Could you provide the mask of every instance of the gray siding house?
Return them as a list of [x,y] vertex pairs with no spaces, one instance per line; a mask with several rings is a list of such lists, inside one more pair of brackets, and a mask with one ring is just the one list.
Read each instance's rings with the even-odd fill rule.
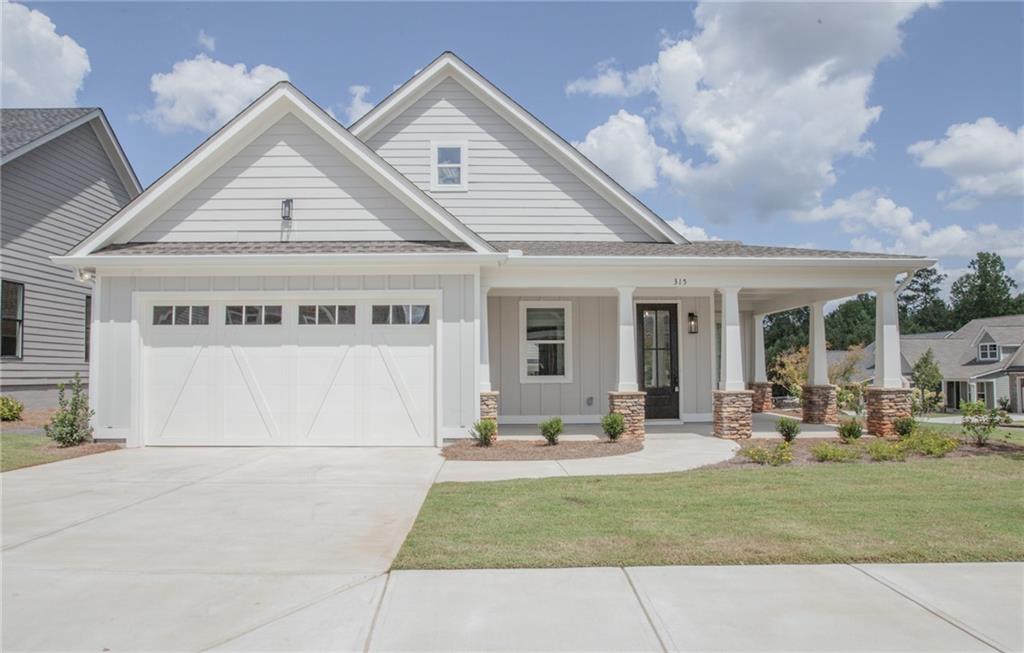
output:
[[68,269],[52,262],[50,256],[62,256],[141,192],[141,188],[101,109],[95,108],[60,108],[52,109],[0,109],[0,131],[2,135],[2,158],[0,164],[0,221],[2,300],[2,338],[0,344],[0,393],[13,395],[31,407],[45,407],[54,403],[56,384],[68,380],[77,372],[88,379],[92,284]]

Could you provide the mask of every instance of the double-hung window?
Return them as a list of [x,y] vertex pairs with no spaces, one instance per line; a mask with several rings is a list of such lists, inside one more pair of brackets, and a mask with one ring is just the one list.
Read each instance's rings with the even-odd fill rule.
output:
[[463,191],[468,190],[468,167],[467,154],[468,148],[466,142],[433,142],[431,149],[431,191]]
[[23,347],[24,293],[24,284],[4,280],[2,284],[2,302],[0,302],[0,341],[0,357],[7,358],[21,358]]
[[982,361],[994,361],[999,359],[999,353],[998,344],[994,343],[983,343],[979,345],[979,350],[978,359]]
[[520,306],[520,380],[524,383],[568,383],[572,381],[572,349],[571,344],[572,324],[571,301],[522,301]]

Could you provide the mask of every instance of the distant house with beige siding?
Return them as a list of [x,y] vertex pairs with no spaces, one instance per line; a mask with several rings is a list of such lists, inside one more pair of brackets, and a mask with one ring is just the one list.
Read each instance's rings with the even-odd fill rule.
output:
[[54,109],[0,109],[0,131],[2,135],[2,158],[0,162],[0,221],[2,300],[2,337],[0,343],[0,392],[13,395],[31,406],[43,407],[54,403],[56,384],[68,380],[77,372],[88,378],[90,304],[93,284],[49,259],[66,253],[141,192],[141,188],[102,111],[97,108],[58,108]]

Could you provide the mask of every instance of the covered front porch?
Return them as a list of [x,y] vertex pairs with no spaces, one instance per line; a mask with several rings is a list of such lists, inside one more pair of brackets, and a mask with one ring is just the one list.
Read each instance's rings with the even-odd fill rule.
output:
[[708,261],[700,268],[631,268],[626,266],[523,268],[508,264],[481,273],[479,370],[481,417],[496,419],[503,434],[514,434],[523,426],[535,433],[538,421],[557,415],[568,425],[597,433],[601,417],[610,412],[624,415],[628,437],[641,438],[662,428],[698,430],[724,438],[748,438],[772,427],[753,416],[771,409],[771,388],[766,375],[763,320],[772,313],[807,306],[810,310],[810,360],[802,419],[809,424],[837,423],[836,389],[829,384],[824,309],[827,302],[870,290],[877,294],[875,384],[867,393],[867,428],[872,434],[889,435],[895,418],[909,413],[909,395],[900,376],[896,272],[843,261],[845,269],[826,263],[815,271],[769,264],[750,270],[747,265],[722,266],[720,261]]

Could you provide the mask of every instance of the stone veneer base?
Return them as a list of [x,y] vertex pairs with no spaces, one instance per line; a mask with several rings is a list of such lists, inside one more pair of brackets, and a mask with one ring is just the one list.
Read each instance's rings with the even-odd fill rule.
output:
[[499,392],[495,391],[480,391],[480,419],[492,419],[497,426],[498,420],[498,404]]
[[715,436],[726,439],[745,439],[752,437],[752,407],[754,391],[745,390],[735,391],[713,390],[713,424]]
[[802,419],[805,423],[814,424],[838,424],[837,389],[835,385],[815,385],[807,384],[802,387]]
[[645,439],[645,423],[646,393],[641,391],[609,391],[609,412],[622,414],[625,420],[626,430],[620,437],[624,439],[641,440]]
[[893,437],[897,435],[894,425],[896,419],[911,416],[911,389],[881,388],[868,388],[865,390],[867,419],[867,432],[878,437]]
[[768,382],[755,382],[750,384],[750,388],[753,393],[752,406],[752,412],[759,413],[771,411],[774,407],[772,394],[773,384]]

